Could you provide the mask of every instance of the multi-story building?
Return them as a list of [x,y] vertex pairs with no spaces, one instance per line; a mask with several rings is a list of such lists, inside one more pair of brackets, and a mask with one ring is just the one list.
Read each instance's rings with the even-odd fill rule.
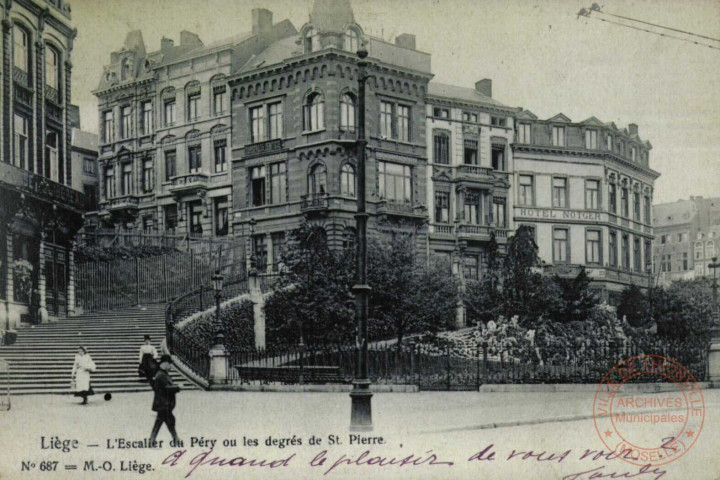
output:
[[575,275],[583,265],[592,280],[591,286],[611,304],[616,303],[618,291],[631,284],[647,287],[652,257],[652,198],[655,179],[660,175],[649,167],[650,143],[641,141],[636,124],[620,130],[612,123],[606,124],[593,117],[575,124],[562,113],[546,120],[540,120],[528,110],[516,115],[517,136],[512,146],[514,166],[513,178],[515,201],[513,214],[516,227],[527,225],[533,229],[540,256],[548,272],[564,275]]
[[110,64],[105,67],[97,90],[100,118],[100,202],[95,224],[147,229],[204,237],[221,237],[232,233],[229,215],[232,202],[232,184],[229,153],[231,122],[227,77],[237,68],[275,41],[295,34],[296,30],[288,20],[273,25],[271,11],[258,9],[252,11],[253,24],[251,32],[206,46],[194,33],[183,31],[177,46],[172,39],[162,38],[160,51],[147,53],[141,32],[137,31],[129,33],[122,48],[111,54]]
[[426,115],[428,170],[427,204],[430,208],[429,244],[433,254],[455,254],[461,256],[464,278],[475,279],[480,276],[487,246],[493,235],[499,247],[503,248],[512,229],[512,213],[513,198],[509,193],[511,172],[513,168],[510,146],[514,137],[513,117],[517,110],[506,106],[492,98],[492,83],[488,78],[476,83],[474,89],[431,82],[428,88]]
[[366,98],[367,162],[366,178],[370,232],[413,232],[420,248],[426,245],[426,175],[425,102],[430,74],[430,55],[415,50],[415,37],[407,34],[397,37],[395,44],[367,35],[355,21],[349,1],[316,0],[308,22],[294,35],[275,42],[250,60],[229,79],[232,96],[232,160],[234,228],[249,240],[247,252],[268,268],[276,262],[283,247],[286,232],[294,228],[305,218],[324,227],[329,245],[334,247],[351,246],[355,238],[357,106],[357,51],[363,43],[368,50],[371,66]]
[[665,284],[677,280],[713,276],[713,271],[709,266],[720,250],[720,198],[704,198],[699,196],[670,203],[654,205],[655,239],[653,243],[653,268],[659,282]]
[[89,212],[97,211],[99,182],[98,175],[98,135],[94,133],[82,130],[79,128],[72,128],[71,137],[71,158],[73,177],[73,189],[81,191],[85,194],[86,205],[85,210]]
[[71,244],[74,233],[81,227],[84,202],[83,190],[75,188],[70,150],[71,140],[71,54],[76,33],[71,24],[69,3],[64,0],[17,0],[1,4],[3,32],[2,38],[1,89],[2,114],[0,122],[0,251],[0,328],[13,328],[22,323],[52,319],[72,311],[74,302],[73,277],[68,265],[73,261]]

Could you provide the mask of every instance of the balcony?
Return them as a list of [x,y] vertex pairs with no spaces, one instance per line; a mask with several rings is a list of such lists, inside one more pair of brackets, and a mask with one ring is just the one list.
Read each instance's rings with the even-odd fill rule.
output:
[[46,84],[45,89],[45,98],[50,101],[56,104],[61,104],[60,96],[58,90]]
[[251,157],[265,155],[278,152],[283,150],[283,143],[282,139],[274,139],[266,141],[252,144],[245,146],[245,157]]
[[189,193],[194,193],[200,190],[207,190],[209,181],[208,180],[208,175],[204,173],[192,173],[189,174],[172,177],[172,183],[169,187],[169,191],[176,194]]
[[377,213],[379,214],[391,216],[398,216],[409,217],[417,219],[425,219],[427,216],[424,206],[420,205],[414,205],[408,203],[395,202],[384,200],[377,204]]
[[109,211],[132,210],[137,210],[139,203],[139,198],[134,195],[123,195],[118,197],[112,198],[102,204],[104,208]]
[[7,185],[10,188],[30,195],[40,200],[47,202],[57,202],[62,205],[81,211],[85,208],[85,196],[84,194],[69,187],[53,181],[49,179],[35,174],[25,169],[19,168],[4,162],[0,162],[0,183]]
[[18,84],[26,88],[31,88],[30,83],[30,78],[28,73],[24,71],[17,67],[13,67],[13,81]]
[[473,165],[462,165],[456,168],[456,179],[460,181],[469,181],[482,183],[491,185],[495,182],[495,177],[492,169]]
[[449,224],[432,224],[431,232],[440,235],[445,235],[454,236],[455,233],[454,226]]
[[489,241],[494,230],[494,228],[490,226],[486,225],[466,224],[460,224],[458,227],[458,237],[461,238],[475,240],[485,241]]
[[316,212],[326,212],[329,208],[329,201],[328,194],[324,193],[322,194],[311,194],[305,195],[301,197],[301,212],[305,213]]

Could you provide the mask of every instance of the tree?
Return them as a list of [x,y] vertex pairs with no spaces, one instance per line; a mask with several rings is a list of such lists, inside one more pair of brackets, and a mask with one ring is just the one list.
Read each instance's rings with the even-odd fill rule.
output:
[[687,281],[676,281],[666,288],[657,288],[653,289],[651,300],[653,316],[658,326],[658,335],[666,338],[675,339],[695,338],[703,340],[709,340],[710,330],[716,315],[712,299],[711,281],[707,279],[701,278]]
[[559,301],[559,309],[555,312],[553,316],[556,321],[566,322],[577,321],[583,321],[588,319],[593,309],[598,303],[597,297],[589,287],[591,281],[586,272],[585,268],[582,268],[580,272],[576,277],[570,278],[563,278],[556,275],[553,280],[558,287],[560,296]]
[[649,311],[647,297],[637,285],[632,284],[621,291],[620,300],[617,310],[617,314],[620,319],[626,318],[629,324],[633,326],[640,326],[646,322],[649,318],[648,313]]

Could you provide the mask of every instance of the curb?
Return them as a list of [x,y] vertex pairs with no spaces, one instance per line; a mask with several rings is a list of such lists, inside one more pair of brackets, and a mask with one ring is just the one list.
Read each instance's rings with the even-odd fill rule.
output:
[[[353,386],[345,384],[328,384],[324,385],[213,385],[208,389],[211,391],[227,391],[250,392],[285,392],[290,393],[295,392],[312,393],[347,393],[353,391]],[[415,385],[371,385],[369,391],[375,393],[416,393],[420,389]]]
[[[527,393],[594,392],[599,388],[601,384],[496,384],[481,385],[478,391],[481,393]],[[649,383],[647,384],[627,384],[623,385],[623,393],[655,393],[673,391],[677,389],[673,384],[661,383]],[[710,382],[697,382],[701,389],[719,388],[720,384],[714,384]],[[610,391],[609,385],[603,384],[603,390]]]

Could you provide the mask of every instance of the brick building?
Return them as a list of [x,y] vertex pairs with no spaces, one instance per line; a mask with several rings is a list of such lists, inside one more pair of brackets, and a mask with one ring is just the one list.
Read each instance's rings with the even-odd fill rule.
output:
[[71,84],[73,40],[78,32],[72,28],[69,3],[64,0],[16,0],[0,5],[3,30],[2,38],[1,89],[2,114],[0,121],[0,253],[0,328],[13,328],[22,323],[46,321],[72,312],[74,302],[73,277],[68,265],[72,263],[72,238],[81,225],[84,200],[81,188],[76,187],[70,151],[72,129]]
[[516,227],[526,225],[533,228],[541,259],[547,272],[563,275],[577,275],[580,266],[585,266],[592,281],[591,285],[611,304],[616,302],[618,293],[630,284],[647,287],[652,259],[652,200],[654,181],[660,174],[650,168],[649,158],[650,144],[639,137],[637,125],[632,124],[626,129],[618,129],[614,123],[604,123],[593,117],[576,124],[562,113],[543,121],[525,109],[516,115],[517,135],[512,146],[514,165],[513,179],[515,200],[513,215]]

